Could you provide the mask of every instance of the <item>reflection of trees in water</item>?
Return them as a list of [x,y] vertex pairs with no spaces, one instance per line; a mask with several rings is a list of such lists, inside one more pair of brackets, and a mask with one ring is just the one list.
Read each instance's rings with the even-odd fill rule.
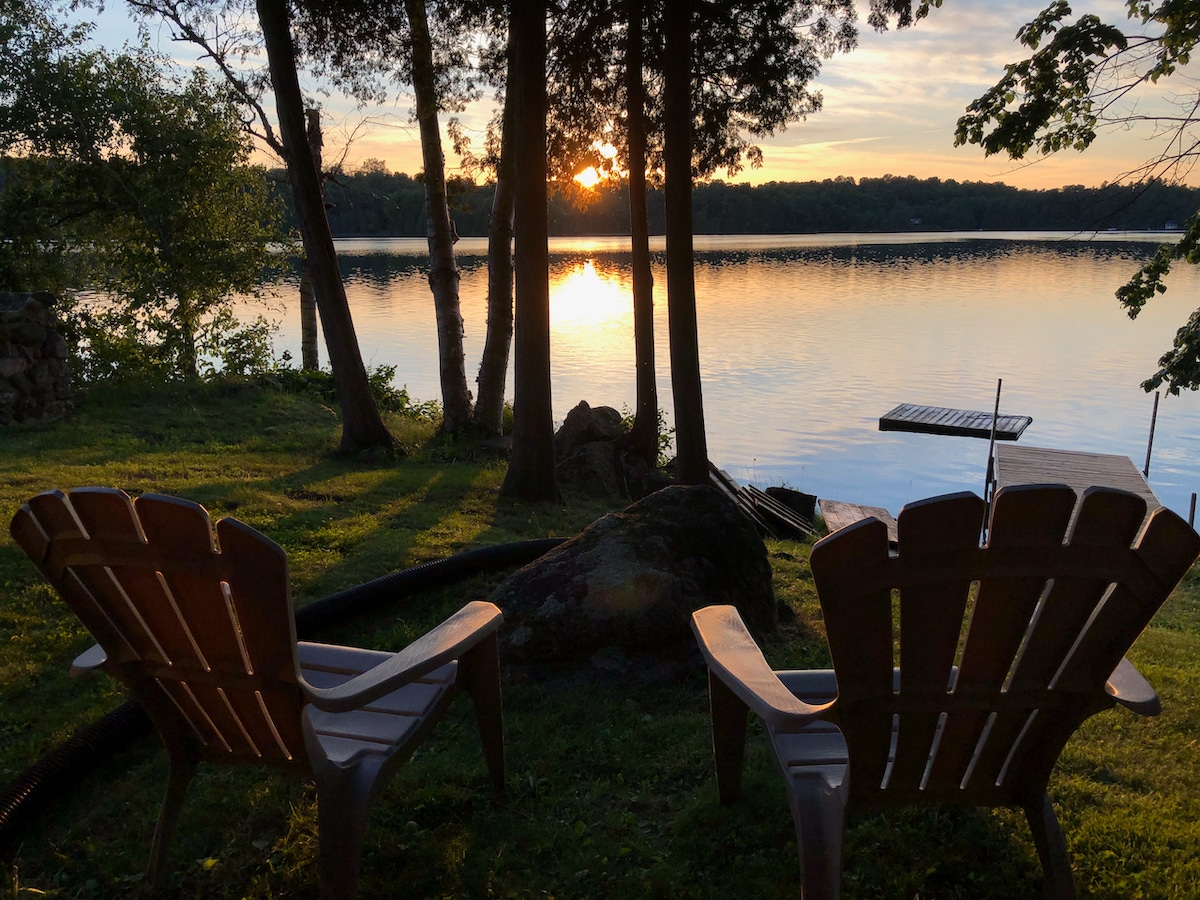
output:
[[[1148,241],[1096,240],[1055,240],[975,238],[917,243],[865,243],[823,246],[699,249],[693,254],[698,268],[722,268],[764,263],[774,265],[798,263],[851,266],[864,265],[891,267],[945,262],[972,263],[1006,260],[1029,254],[1050,254],[1073,259],[1140,262],[1152,256],[1157,243]],[[343,276],[348,280],[383,289],[397,280],[427,275],[428,261],[424,255],[381,252],[340,254]],[[574,249],[550,253],[550,273],[552,280],[564,277],[590,261],[600,276],[626,278],[631,266],[630,251],[605,249],[590,251]],[[464,278],[486,270],[486,255],[474,253],[457,257],[457,264]],[[657,268],[664,264],[665,252],[652,252],[652,262]]]
[[[380,252],[362,253],[343,253],[338,255],[343,279],[369,285],[376,288],[385,287],[395,280],[417,276],[425,277],[428,272],[428,258],[423,255]],[[461,275],[468,275],[486,266],[486,256],[473,254],[457,257],[456,262]]]
[[695,252],[696,265],[703,267],[722,267],[762,263],[780,264],[807,263],[854,265],[860,264],[888,266],[945,262],[972,263],[1005,260],[1028,254],[1052,254],[1069,258],[1084,258],[1099,261],[1149,259],[1157,245],[1153,242],[1125,241],[968,239],[956,241],[914,243],[878,244],[863,243],[832,246],[707,250]]

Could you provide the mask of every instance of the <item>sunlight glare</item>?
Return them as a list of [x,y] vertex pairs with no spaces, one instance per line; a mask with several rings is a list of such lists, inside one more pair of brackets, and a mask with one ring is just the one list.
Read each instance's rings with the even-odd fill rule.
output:
[[593,165],[574,176],[574,180],[584,187],[590,190],[601,180],[599,174]]
[[599,332],[617,327],[631,329],[632,299],[628,285],[623,285],[618,275],[598,273],[594,260],[588,260],[584,263],[578,263],[557,277],[552,273],[550,288],[551,324],[554,331],[579,332],[575,337],[582,337],[584,332],[593,332],[598,339],[605,340]]

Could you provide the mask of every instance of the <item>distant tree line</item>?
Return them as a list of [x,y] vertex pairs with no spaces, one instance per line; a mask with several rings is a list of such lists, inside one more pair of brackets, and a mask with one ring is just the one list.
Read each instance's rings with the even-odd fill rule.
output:
[[[848,177],[805,182],[773,182],[755,186],[715,181],[696,185],[694,196],[695,232],[708,234],[1010,230],[1142,230],[1182,227],[1200,205],[1200,189],[1155,182],[1142,185],[1071,186],[1033,191],[1000,184],[890,175],[856,180]],[[331,227],[336,236],[425,236],[424,188],[419,176],[387,172],[381,163],[373,161],[355,174],[337,173],[326,189]],[[551,193],[549,216],[551,233],[563,236],[628,233],[627,185],[622,181],[588,191],[575,185]],[[451,178],[447,186],[455,225],[459,236],[486,236],[494,186]],[[663,191],[652,190],[647,200],[651,233],[664,233]],[[282,170],[270,173],[279,197],[291,203]]]

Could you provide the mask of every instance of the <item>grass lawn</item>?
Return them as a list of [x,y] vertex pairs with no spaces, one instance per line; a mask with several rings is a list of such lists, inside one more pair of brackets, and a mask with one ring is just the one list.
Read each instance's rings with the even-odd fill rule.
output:
[[[729,809],[718,806],[712,772],[704,676],[647,686],[615,683],[587,668],[555,677],[506,679],[507,794],[491,794],[467,702],[461,700],[381,797],[372,815],[362,868],[362,897],[660,897],[765,898],[798,896],[798,859],[783,790],[760,730],[751,726],[743,800]],[[559,507],[499,499],[505,464],[470,447],[434,439],[429,425],[398,417],[390,424],[412,452],[404,459],[339,459],[337,414],[314,398],[251,386],[93,391],[67,422],[0,430],[0,518],[6,523],[24,500],[43,489],[92,485],[177,494],[204,504],[215,517],[234,514],[279,542],[288,551],[297,604],[409,565],[489,544],[577,532],[607,507],[575,496]],[[1080,895],[1109,898],[1195,898],[1200,880],[1200,581],[1192,575],[1130,654],[1162,695],[1164,713],[1150,720],[1114,710],[1096,717],[1070,742],[1051,786],[1074,858]],[[174,848],[171,897],[312,897],[317,889],[315,792],[310,785],[269,772],[206,767],[193,783]],[[147,739],[119,755],[51,804],[27,830],[1,888],[14,898],[145,896],[142,876],[167,769],[165,755]],[[1027,898],[1040,892],[1040,866],[1019,812],[933,809],[851,819],[845,851],[844,896],[887,898]],[[3,530],[0,540],[0,785],[8,782],[46,751],[123,701],[123,692],[102,674],[71,681],[69,661],[92,642]],[[827,664],[819,610],[807,569],[806,544],[768,542],[777,593],[798,613],[765,650],[773,665],[798,667]],[[504,572],[407,598],[319,638],[395,650],[470,599],[485,597]]]

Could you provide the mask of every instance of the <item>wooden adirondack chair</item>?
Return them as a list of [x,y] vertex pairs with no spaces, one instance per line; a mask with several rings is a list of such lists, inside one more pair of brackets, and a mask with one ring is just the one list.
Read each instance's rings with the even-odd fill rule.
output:
[[170,756],[170,775],[152,846],[148,877],[156,886],[166,879],[170,844],[189,782],[200,762],[267,765],[313,778],[317,785],[322,897],[354,896],[369,805],[389,777],[424,738],[459,686],[472,695],[489,772],[497,787],[503,786],[504,769],[496,631],[503,616],[491,603],[473,602],[397,654],[296,641],[286,554],[276,543],[229,517],[215,524],[219,550],[214,547],[212,523],[203,507],[177,498],[147,494],[133,501],[122,491],[89,488],[38,494],[13,519],[10,532],[100,643],[77,659],[74,672],[100,666],[127,685],[152,718]]
[[890,555],[884,523],[870,518],[821,540],[811,552],[811,567],[822,606],[834,669],[772,672],[733,606],[713,606],[693,613],[693,629],[708,663],[718,790],[723,803],[733,802],[739,791],[748,710],[763,718],[777,764],[787,784],[803,867],[803,895],[811,900],[839,895],[844,812],[926,802],[1015,807],[1025,810],[1042,863],[1049,897],[1075,896],[1067,847],[1046,790],[1051,771],[1067,740],[1087,717],[1116,703],[1148,716],[1159,712],[1159,698],[1123,655],[1200,553],[1200,536],[1170,510],[1156,510],[1139,536],[1146,503],[1134,494],[1094,487],[1084,494],[1077,522],[1064,543],[1064,536],[1077,496],[1062,484],[1004,488],[995,497],[987,547],[978,546],[983,501],[973,494],[954,494],[905,506],[899,517],[899,553]]

